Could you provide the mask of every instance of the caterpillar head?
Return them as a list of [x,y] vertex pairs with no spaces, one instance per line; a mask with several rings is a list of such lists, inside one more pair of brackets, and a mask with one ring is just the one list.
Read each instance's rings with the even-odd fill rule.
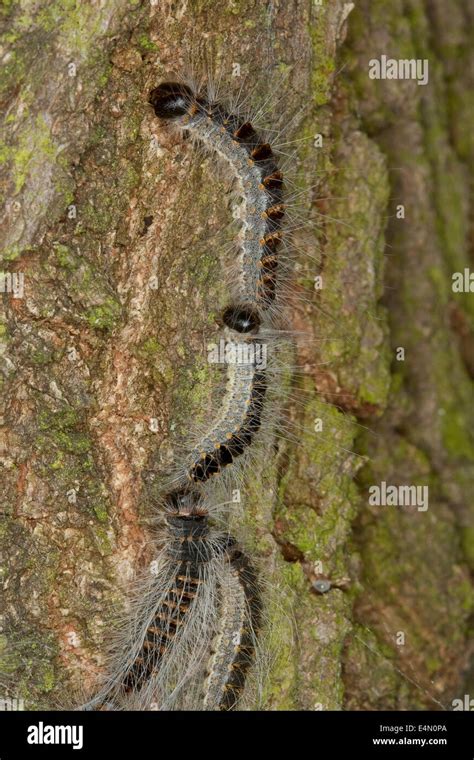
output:
[[149,97],[149,103],[153,106],[156,116],[163,119],[172,120],[185,115],[188,111],[190,104],[194,99],[194,95],[191,89],[187,86],[181,83],[173,82],[164,82],[151,91]]
[[169,493],[165,498],[165,509],[172,514],[182,515],[198,515],[206,511],[203,507],[202,502],[202,497],[201,493],[192,487],[184,486]]
[[258,312],[250,305],[243,304],[239,305],[231,306],[226,307],[222,314],[222,322],[231,329],[241,333],[257,332],[260,325],[260,318]]

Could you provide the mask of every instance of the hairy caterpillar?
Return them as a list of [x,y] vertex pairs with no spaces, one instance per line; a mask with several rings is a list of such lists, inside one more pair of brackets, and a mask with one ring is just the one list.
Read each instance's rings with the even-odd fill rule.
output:
[[188,481],[203,484],[231,464],[249,448],[261,426],[265,398],[267,393],[268,379],[265,369],[259,369],[255,362],[230,364],[227,368],[227,384],[226,393],[222,401],[220,410],[210,428],[205,431],[186,459],[185,472],[177,474],[176,478],[179,485],[184,485]]
[[166,656],[174,640],[181,635],[181,630],[186,623],[186,619],[192,612],[192,604],[200,592],[199,587],[203,581],[201,570],[202,565],[211,559],[213,550],[217,553],[225,547],[226,539],[218,540],[213,547],[209,542],[209,528],[206,516],[199,514],[179,515],[167,517],[168,527],[168,544],[166,550],[170,558],[175,561],[175,570],[169,588],[156,611],[150,624],[147,628],[140,652],[125,676],[123,683],[125,691],[141,689],[143,682],[150,678],[159,668],[161,659]]
[[223,579],[227,590],[222,599],[219,620],[219,631],[213,642],[213,653],[208,666],[209,670],[205,684],[204,705],[205,709],[231,710],[236,706],[244,689],[247,671],[252,666],[255,653],[255,640],[262,622],[262,605],[260,591],[255,571],[248,557],[236,547],[231,549],[227,571],[227,578]]
[[278,263],[277,252],[281,239],[281,230],[285,209],[283,201],[283,175],[278,166],[270,144],[263,141],[249,121],[227,111],[218,102],[213,102],[204,94],[196,93],[184,83],[164,82],[150,92],[150,102],[159,118],[173,121],[182,129],[186,130],[219,155],[228,163],[238,181],[244,207],[242,215],[243,225],[240,237],[240,269],[239,284],[234,295],[234,301],[222,312],[222,321],[227,327],[240,333],[257,332],[265,314],[276,298],[277,272]]
[[[112,658],[113,670],[96,696],[86,705],[86,709],[220,709],[233,709],[238,702],[255,650],[255,636],[261,621],[261,604],[258,580],[250,561],[241,551],[237,542],[228,532],[216,530],[209,525],[209,512],[196,490],[184,490],[170,495],[166,508],[163,548],[158,559],[158,571],[145,590],[143,583],[118,652]],[[212,707],[204,684],[206,664],[209,657],[218,659],[225,671],[221,693],[213,698]],[[223,637],[218,641],[221,628],[230,622],[229,642]],[[228,609],[239,610],[239,615],[229,622]],[[212,674],[216,666],[208,665]]]

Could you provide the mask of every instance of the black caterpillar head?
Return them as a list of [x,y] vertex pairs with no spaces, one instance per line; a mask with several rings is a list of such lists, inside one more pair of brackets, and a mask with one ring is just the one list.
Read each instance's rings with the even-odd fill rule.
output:
[[168,493],[165,498],[165,509],[172,513],[180,515],[192,515],[200,513],[202,498],[201,493],[191,487],[184,486]]
[[260,318],[256,310],[250,306],[244,305],[239,305],[235,306],[227,306],[222,315],[222,321],[227,327],[240,333],[256,332],[260,326]]
[[163,82],[156,88],[151,91],[149,97],[149,103],[153,106],[156,116],[163,119],[173,119],[181,117],[187,113],[191,102],[194,100],[194,95],[191,89],[187,86],[181,83],[173,82]]

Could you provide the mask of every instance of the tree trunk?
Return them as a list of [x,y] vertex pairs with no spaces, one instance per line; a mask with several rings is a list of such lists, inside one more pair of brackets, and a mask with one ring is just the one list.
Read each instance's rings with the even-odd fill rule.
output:
[[[239,70],[261,95],[276,68],[279,72],[284,113],[303,112],[288,129],[299,150],[299,178],[311,227],[302,233],[297,289],[310,305],[295,301],[293,326],[315,338],[299,349],[299,360],[306,368],[304,430],[321,418],[323,430],[299,446],[285,442],[273,460],[248,475],[251,495],[245,505],[250,546],[267,570],[274,657],[263,689],[262,709],[438,709],[468,691],[466,675],[472,648],[467,631],[474,598],[469,574],[474,558],[471,496],[474,486],[473,392],[474,346],[472,293],[453,293],[452,274],[473,265],[469,167],[473,152],[472,12],[462,0],[403,0],[348,3],[337,0],[278,2],[132,2],[105,0],[94,3],[57,2],[5,7],[3,44],[5,123],[1,149],[5,308],[1,326],[4,406],[2,503],[3,597],[0,670],[4,691],[34,709],[65,705],[70,683],[92,690],[103,665],[108,625],[125,601],[130,580],[152,557],[149,538],[154,472],[164,473],[173,454],[168,431],[206,413],[210,390],[204,345],[219,333],[213,322],[222,266],[211,242],[227,222],[226,187],[208,159],[197,163],[193,148],[159,127],[147,102],[148,92],[168,73],[189,66],[220,71],[225,83]],[[381,57],[429,59],[429,82],[369,79],[369,60]],[[369,488],[381,484],[429,486],[429,509],[370,506]]]

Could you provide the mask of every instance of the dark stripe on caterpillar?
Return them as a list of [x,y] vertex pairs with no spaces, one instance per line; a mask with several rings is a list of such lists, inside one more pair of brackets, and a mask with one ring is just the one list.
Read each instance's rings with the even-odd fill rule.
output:
[[171,588],[156,613],[147,631],[139,653],[125,675],[123,681],[123,688],[126,693],[130,691],[139,691],[159,666],[161,659],[165,655],[177,632],[184,624],[194,598],[197,586],[196,569],[185,563],[180,563],[177,568],[174,587]]

